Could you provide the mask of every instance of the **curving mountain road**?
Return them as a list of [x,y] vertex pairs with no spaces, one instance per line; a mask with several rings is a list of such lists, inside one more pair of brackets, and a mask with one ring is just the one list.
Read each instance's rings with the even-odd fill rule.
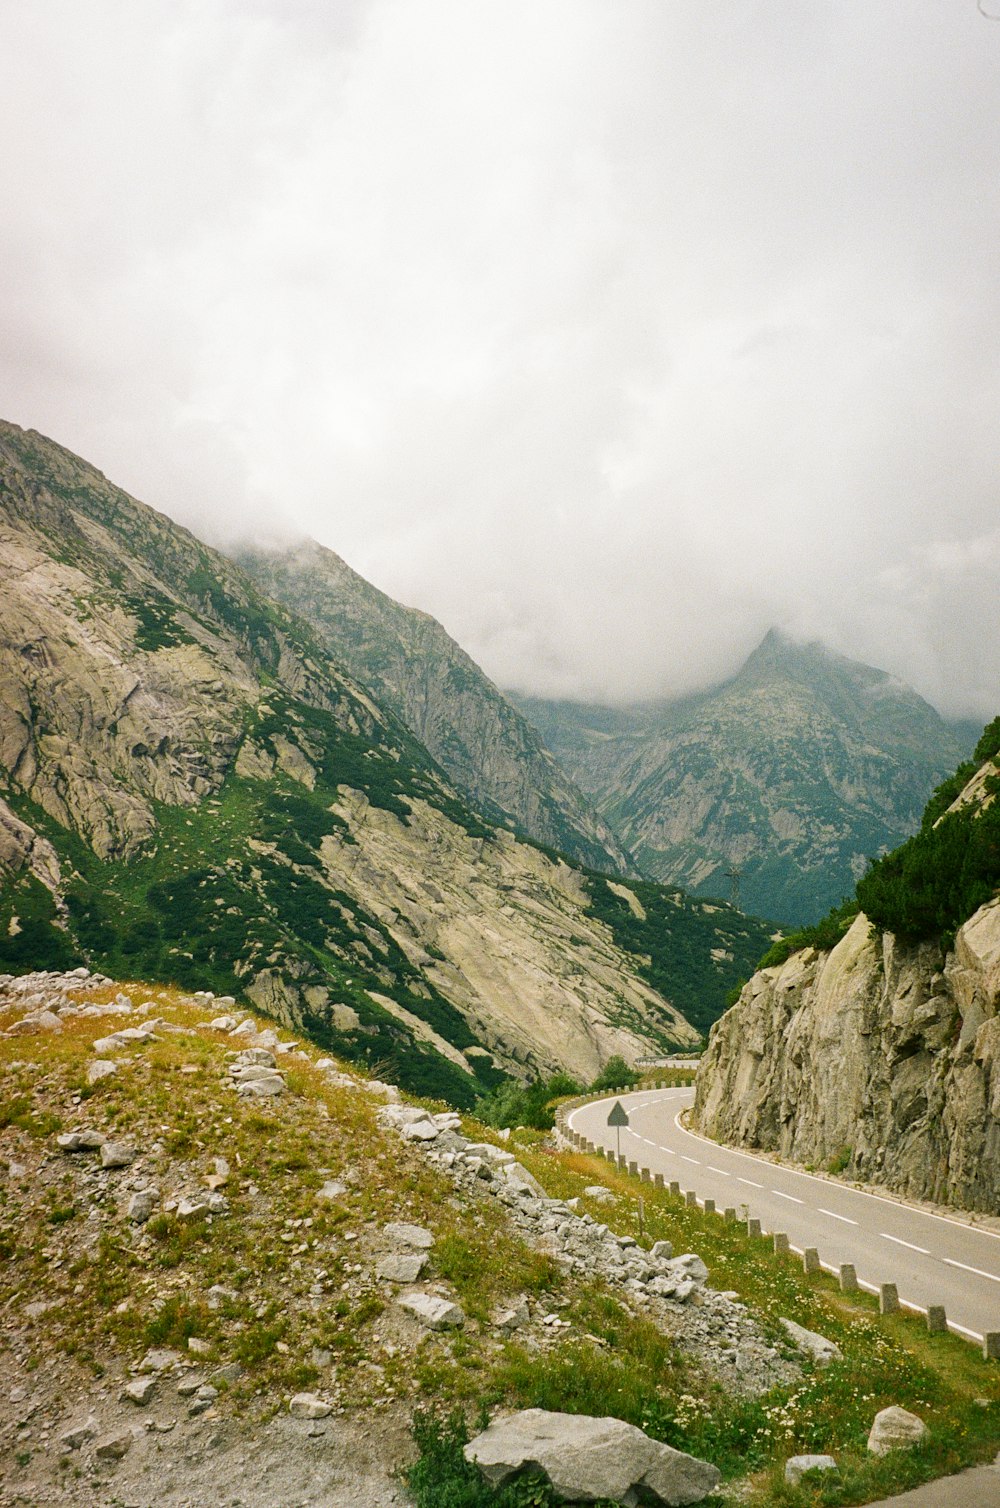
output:
[[[697,1194],[699,1203],[714,1198],[718,1210],[734,1206],[742,1217],[760,1218],[763,1231],[785,1231],[794,1250],[817,1247],[823,1268],[836,1273],[842,1263],[854,1263],[860,1284],[874,1292],[881,1283],[895,1282],[902,1305],[924,1311],[930,1305],[945,1305],[949,1328],[980,1342],[986,1332],[1000,1332],[1000,1235],[887,1197],[866,1193],[835,1180],[813,1176],[722,1145],[685,1129],[679,1118],[695,1097],[691,1087],[619,1095],[631,1123],[621,1131],[621,1155]],[[615,1096],[571,1111],[569,1125],[597,1146],[615,1148],[615,1131],[606,1124]]]

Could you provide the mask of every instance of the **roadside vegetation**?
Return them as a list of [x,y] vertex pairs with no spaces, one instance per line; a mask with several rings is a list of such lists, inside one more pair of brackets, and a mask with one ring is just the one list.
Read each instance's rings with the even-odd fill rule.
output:
[[[789,1346],[777,1318],[785,1316],[836,1341],[844,1359],[757,1400],[736,1396],[720,1377],[599,1280],[574,1277],[511,1230],[498,1200],[465,1196],[415,1148],[380,1126],[370,1096],[333,1083],[306,1058],[281,1058],[289,1092],[273,1102],[241,1100],[226,1083],[225,1058],[233,1040],[205,1028],[205,1008],[173,991],[134,987],[129,992],[177,1028],[153,1043],[120,1048],[118,1073],[90,1087],[85,1072],[93,1039],[115,1025],[114,1018],[68,1021],[62,1033],[0,1038],[0,1120],[8,1156],[20,1169],[0,1187],[0,1307],[9,1318],[43,1304],[13,1343],[21,1364],[57,1377],[69,1389],[133,1366],[150,1346],[208,1346],[212,1365],[243,1368],[223,1389],[218,1407],[263,1421],[300,1388],[319,1388],[344,1412],[363,1418],[401,1409],[416,1419],[413,1491],[427,1508],[548,1507],[547,1487],[528,1482],[488,1498],[461,1458],[461,1445],[492,1409],[535,1407],[622,1417],[671,1445],[713,1461],[724,1474],[722,1504],[788,1508],[855,1503],[994,1455],[1000,1443],[1000,1369],[953,1335],[930,1336],[914,1318],[880,1317],[867,1295],[843,1295],[825,1274],[804,1276],[794,1259],[775,1257],[768,1243],[623,1174],[603,1159],[555,1151],[541,1130],[514,1129],[503,1142],[554,1197],[579,1200],[578,1209],[646,1246],[661,1238],[704,1257],[713,1287],[736,1292],[780,1349]],[[225,1158],[228,1214],[185,1222],[161,1206],[145,1227],[127,1221],[113,1185],[94,1180],[88,1158],[57,1153],[55,1135],[83,1124],[138,1145],[161,1192],[200,1185]],[[434,1231],[430,1276],[454,1295],[469,1317],[465,1329],[404,1342],[394,1327],[392,1295],[372,1274],[373,1258],[385,1222],[413,1220]],[[890,1402],[920,1413],[932,1432],[925,1448],[880,1463],[864,1450],[871,1419]],[[820,1487],[784,1487],[784,1459],[802,1451],[830,1451],[842,1467]],[[503,1335],[490,1324],[493,1307],[521,1299],[566,1323]],[[463,1128],[474,1139],[499,1139],[490,1127],[469,1118]],[[598,1183],[612,1191],[612,1203],[588,1199],[583,1190]],[[343,1187],[332,1200],[319,1192],[330,1177]]]

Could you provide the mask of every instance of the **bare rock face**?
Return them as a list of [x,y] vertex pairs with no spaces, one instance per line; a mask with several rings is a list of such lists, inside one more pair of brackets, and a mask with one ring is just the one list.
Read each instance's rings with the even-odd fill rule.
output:
[[[590,914],[578,871],[499,831],[491,841],[472,837],[427,803],[414,801],[408,822],[370,805],[360,793],[343,790],[336,810],[346,829],[322,840],[321,855],[328,878],[337,888],[348,888],[387,926],[401,949],[422,966],[434,985],[466,1016],[477,1035],[505,1065],[547,1071],[561,1063],[572,1073],[591,1079],[613,1053],[631,1059],[642,1054],[652,1032],[665,1029],[679,1042],[696,1044],[697,1034],[687,1021],[632,972],[605,925]],[[443,957],[427,957],[428,942]]]
[[499,1485],[526,1469],[541,1469],[561,1499],[578,1504],[609,1499],[627,1504],[638,1504],[641,1489],[644,1501],[668,1505],[700,1503],[720,1482],[720,1472],[713,1466],[653,1440],[635,1426],[611,1417],[598,1418],[529,1409],[495,1423],[465,1446],[466,1459],[476,1463],[491,1484]]
[[901,1194],[995,1212],[1000,1198],[1000,899],[981,908],[961,928],[944,963],[935,944],[904,947],[889,934],[876,941],[863,914],[831,953],[799,952],[778,967],[760,971],[746,985],[736,1005],[714,1026],[699,1076],[694,1118],[703,1132],[724,1141],[823,1166],[835,1161],[856,1177],[885,1184]]

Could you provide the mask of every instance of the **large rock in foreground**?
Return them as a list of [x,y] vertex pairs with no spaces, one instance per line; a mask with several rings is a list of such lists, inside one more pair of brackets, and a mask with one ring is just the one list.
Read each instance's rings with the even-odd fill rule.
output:
[[655,1441],[633,1425],[611,1417],[578,1416],[531,1408],[495,1423],[465,1446],[465,1459],[475,1462],[492,1485],[499,1485],[523,1471],[542,1471],[560,1498],[569,1502],[587,1503],[609,1498],[630,1506],[640,1502],[639,1488],[646,1494],[644,1500],[669,1506],[699,1503],[720,1483],[720,1473],[714,1466]]

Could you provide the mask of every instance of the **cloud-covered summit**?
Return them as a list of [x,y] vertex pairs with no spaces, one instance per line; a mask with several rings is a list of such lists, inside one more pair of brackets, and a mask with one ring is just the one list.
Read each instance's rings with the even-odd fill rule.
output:
[[389,593],[435,614],[497,681],[543,694],[623,698],[682,692],[732,671],[772,621],[905,676],[944,711],[990,714],[1000,673],[1000,639],[990,632],[1000,580],[996,455],[998,175],[995,107],[1000,35],[970,0],[847,6],[817,0],[525,3],[227,0],[218,3],[39,0],[2,9],[0,43],[11,65],[1,104],[0,413],[68,444],[144,498],[213,538],[312,533]]

